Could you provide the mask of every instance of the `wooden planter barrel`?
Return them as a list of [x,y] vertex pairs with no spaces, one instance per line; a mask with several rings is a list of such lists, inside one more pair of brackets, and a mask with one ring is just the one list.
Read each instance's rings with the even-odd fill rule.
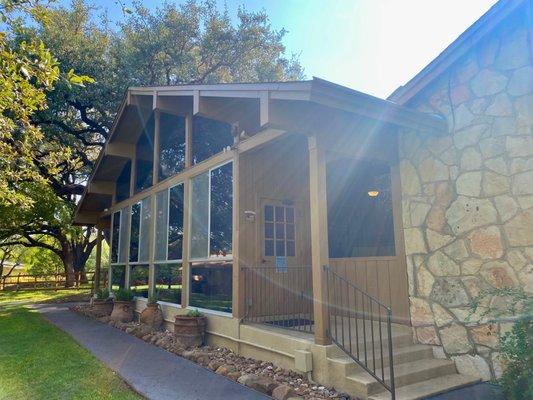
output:
[[174,324],[174,335],[183,348],[198,347],[205,343],[205,334],[207,323],[207,319],[205,316],[197,317],[187,316],[176,316]]
[[115,321],[126,322],[132,322],[134,315],[134,302],[130,301],[119,301],[115,300],[113,308],[111,315],[111,319]]
[[163,315],[158,303],[148,303],[145,309],[141,312],[140,317],[140,322],[147,325],[156,330],[160,329],[163,323]]
[[92,311],[99,317],[108,316],[112,313],[114,306],[113,301],[110,299],[94,299],[92,303]]

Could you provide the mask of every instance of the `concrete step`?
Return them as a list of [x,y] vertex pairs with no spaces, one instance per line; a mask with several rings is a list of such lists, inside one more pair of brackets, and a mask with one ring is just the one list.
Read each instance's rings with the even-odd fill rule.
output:
[[[376,356],[379,357],[380,347],[379,337],[375,335],[373,344],[370,337],[366,337],[366,342],[364,341],[365,337],[359,337],[359,341],[357,342],[355,337],[352,338],[351,347],[353,352],[357,352],[357,343],[359,346],[359,354],[364,355],[365,342],[366,344],[366,348],[370,358],[371,356],[373,346],[376,351]],[[409,333],[395,333],[392,339],[394,351],[399,348],[413,345],[413,336]],[[342,356],[346,354],[338,346],[333,346],[328,349],[328,357]],[[388,350],[388,339],[383,336],[383,349],[384,355]],[[347,336],[345,338],[344,345],[348,350],[350,346],[350,342]]]
[[[412,400],[423,399],[429,396],[435,395],[473,384],[480,381],[480,378],[457,374],[450,374],[427,380],[401,387],[396,390],[396,400]],[[392,398],[390,392],[386,391],[383,391],[370,396],[368,400],[389,400]]]
[[[451,361],[446,359],[423,359],[395,365],[394,371],[396,389],[401,387],[446,375],[456,374],[455,364]],[[348,375],[346,378],[347,383],[352,386],[355,392],[367,397],[372,394],[382,391],[383,387],[377,380],[365,371]],[[386,383],[390,384],[390,370],[387,366],[383,371]],[[382,374],[381,369],[376,369],[376,374],[379,378]]]
[[[395,365],[404,363],[433,357],[433,352],[431,346],[423,345],[412,345],[396,348],[395,347],[393,355]],[[350,357],[343,352],[341,355],[332,356],[327,358],[330,365],[337,372],[346,376],[361,369],[361,367]],[[390,364],[388,349],[384,347],[383,352],[383,357],[384,367],[388,367]],[[381,369],[381,356],[380,349],[376,349],[376,368]],[[373,367],[373,355],[371,349],[367,353],[369,365]],[[361,361],[365,362],[364,352],[361,356]]]

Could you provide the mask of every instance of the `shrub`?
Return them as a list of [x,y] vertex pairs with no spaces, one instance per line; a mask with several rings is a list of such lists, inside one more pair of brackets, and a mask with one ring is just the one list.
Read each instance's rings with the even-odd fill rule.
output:
[[148,297],[148,304],[153,304],[157,303],[157,295],[155,294],[150,294]]
[[115,294],[115,299],[118,301],[132,301],[134,297],[134,293],[130,290],[126,289],[119,289],[114,292]]
[[98,289],[95,294],[96,295],[96,299],[104,300],[109,298],[110,294],[109,290],[104,288],[105,289]]
[[204,315],[197,309],[193,310],[189,310],[186,315],[190,317],[201,317]]

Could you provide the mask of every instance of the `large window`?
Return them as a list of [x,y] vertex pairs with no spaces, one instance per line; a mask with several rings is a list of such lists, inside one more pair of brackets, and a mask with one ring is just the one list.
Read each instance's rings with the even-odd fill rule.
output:
[[180,261],[182,258],[183,234],[183,211],[184,193],[183,184],[179,184],[166,190],[156,193],[156,211],[155,254],[155,261]]
[[113,265],[111,268],[111,290],[124,289],[125,287],[125,265]]
[[232,178],[232,164],[231,162],[192,178],[191,183],[191,245],[190,255],[192,259],[227,258],[231,257],[232,241],[232,201],[233,197]]
[[359,161],[348,158],[341,158],[328,163],[327,170],[328,236],[330,258],[390,256],[395,254],[390,167],[384,162]]
[[118,211],[113,214],[112,223],[111,250],[111,264],[124,264],[126,261],[126,256],[128,252],[128,243],[129,245],[128,236],[128,218],[129,206]]
[[232,266],[231,262],[212,262],[210,263],[191,263],[191,268],[190,295],[189,304],[194,307],[202,308],[231,313],[232,309]]
[[123,168],[121,173],[117,179],[116,186],[116,202],[120,202],[128,198],[129,198],[130,192],[131,170],[131,161],[127,161]]
[[131,210],[130,240],[129,257],[130,263],[147,262],[149,255],[149,233],[151,217],[151,209],[150,198],[148,197],[139,202],[132,205]]
[[160,120],[159,156],[160,160],[159,171],[159,179],[162,180],[174,175],[183,170],[185,166],[185,118],[165,113],[160,113]]
[[181,304],[182,286],[182,263],[167,263],[165,264],[156,264],[155,269],[155,294],[158,300],[172,303]]
[[192,146],[192,150],[193,164],[196,164],[216,154],[233,145],[233,137],[230,124],[223,122],[198,116],[194,116],[193,119]]
[[153,145],[154,139],[154,119],[152,115],[147,122],[138,140],[136,147],[135,193],[152,186],[153,166],[153,153],[154,149]]

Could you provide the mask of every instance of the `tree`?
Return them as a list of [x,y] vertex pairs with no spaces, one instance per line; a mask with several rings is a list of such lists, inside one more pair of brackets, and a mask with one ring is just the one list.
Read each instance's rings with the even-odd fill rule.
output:
[[[72,284],[75,271],[83,271],[87,260],[95,245],[95,236],[91,230],[71,226],[76,202],[96,158],[106,139],[114,117],[128,86],[168,84],[290,80],[301,79],[304,74],[296,58],[285,59],[282,40],[286,32],[272,30],[265,12],[254,13],[241,8],[237,15],[237,23],[233,23],[227,11],[218,11],[213,1],[189,1],[182,5],[165,4],[151,12],[137,2],[115,29],[111,29],[105,14],[97,16],[98,10],[82,0],[74,0],[70,7],[58,6],[48,10],[46,20],[38,21],[35,29],[18,30],[14,43],[21,43],[31,40],[42,41],[55,56],[61,76],[74,72],[93,78],[94,83],[81,88],[61,79],[46,94],[46,106],[31,115],[31,122],[42,130],[44,143],[55,149],[67,148],[67,162],[56,163],[54,170],[46,169],[39,158],[31,158],[43,176],[45,189],[26,188],[31,199],[43,189],[46,194],[46,199],[55,211],[48,211],[44,217],[40,206],[32,206],[23,216],[22,223],[10,225],[7,229],[0,229],[0,237],[12,237],[15,243],[45,248],[58,254],[72,279],[67,279],[67,284]],[[40,240],[46,237],[55,239],[52,246],[48,240]]]

